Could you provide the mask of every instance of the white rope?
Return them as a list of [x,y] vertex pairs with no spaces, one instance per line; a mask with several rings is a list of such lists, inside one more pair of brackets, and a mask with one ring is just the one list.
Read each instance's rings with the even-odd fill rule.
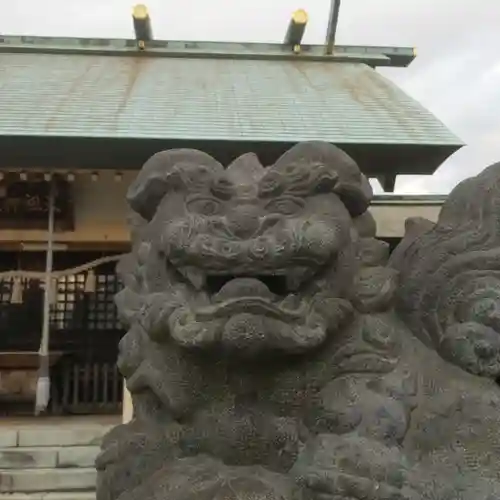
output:
[[[117,262],[127,254],[119,254],[121,255],[108,256],[97,259],[76,267],[52,272],[51,277],[55,279],[65,276],[72,275],[88,271],[106,263]],[[13,279],[17,278],[26,279],[34,279],[45,280],[45,272],[14,270],[12,271],[0,272],[0,279]]]

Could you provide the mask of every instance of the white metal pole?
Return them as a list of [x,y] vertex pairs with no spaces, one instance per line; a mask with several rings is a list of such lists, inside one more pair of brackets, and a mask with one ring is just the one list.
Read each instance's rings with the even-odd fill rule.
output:
[[46,260],[45,275],[45,285],[43,307],[43,322],[41,340],[39,352],[39,368],[37,384],[35,410],[35,414],[38,415],[47,408],[50,397],[49,351],[50,325],[50,304],[52,280],[53,255],[54,218],[55,206],[55,185],[53,177],[51,177],[49,189],[48,210],[48,230]]

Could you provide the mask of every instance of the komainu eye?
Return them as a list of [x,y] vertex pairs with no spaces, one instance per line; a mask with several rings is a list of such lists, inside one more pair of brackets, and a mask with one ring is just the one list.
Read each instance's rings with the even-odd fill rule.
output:
[[221,210],[221,204],[218,200],[211,198],[195,198],[187,202],[187,207],[189,211],[203,215],[210,216],[217,215]]
[[270,202],[266,207],[267,211],[271,213],[275,213],[287,216],[293,215],[303,209],[303,204],[302,200],[294,197],[287,196],[278,198]]

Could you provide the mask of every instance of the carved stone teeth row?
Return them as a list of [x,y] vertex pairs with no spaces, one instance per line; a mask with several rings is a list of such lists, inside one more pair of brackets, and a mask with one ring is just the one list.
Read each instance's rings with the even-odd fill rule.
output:
[[199,291],[203,289],[206,283],[206,277],[205,273],[201,270],[197,268],[193,267],[184,267],[179,269],[179,271],[195,288],[195,289]]

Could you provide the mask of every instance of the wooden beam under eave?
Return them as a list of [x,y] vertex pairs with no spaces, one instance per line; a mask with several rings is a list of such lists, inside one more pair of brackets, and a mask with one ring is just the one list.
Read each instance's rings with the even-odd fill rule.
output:
[[378,176],[377,179],[381,186],[385,193],[386,192],[390,192],[390,193],[394,192],[396,180],[397,175],[387,174],[389,175]]

